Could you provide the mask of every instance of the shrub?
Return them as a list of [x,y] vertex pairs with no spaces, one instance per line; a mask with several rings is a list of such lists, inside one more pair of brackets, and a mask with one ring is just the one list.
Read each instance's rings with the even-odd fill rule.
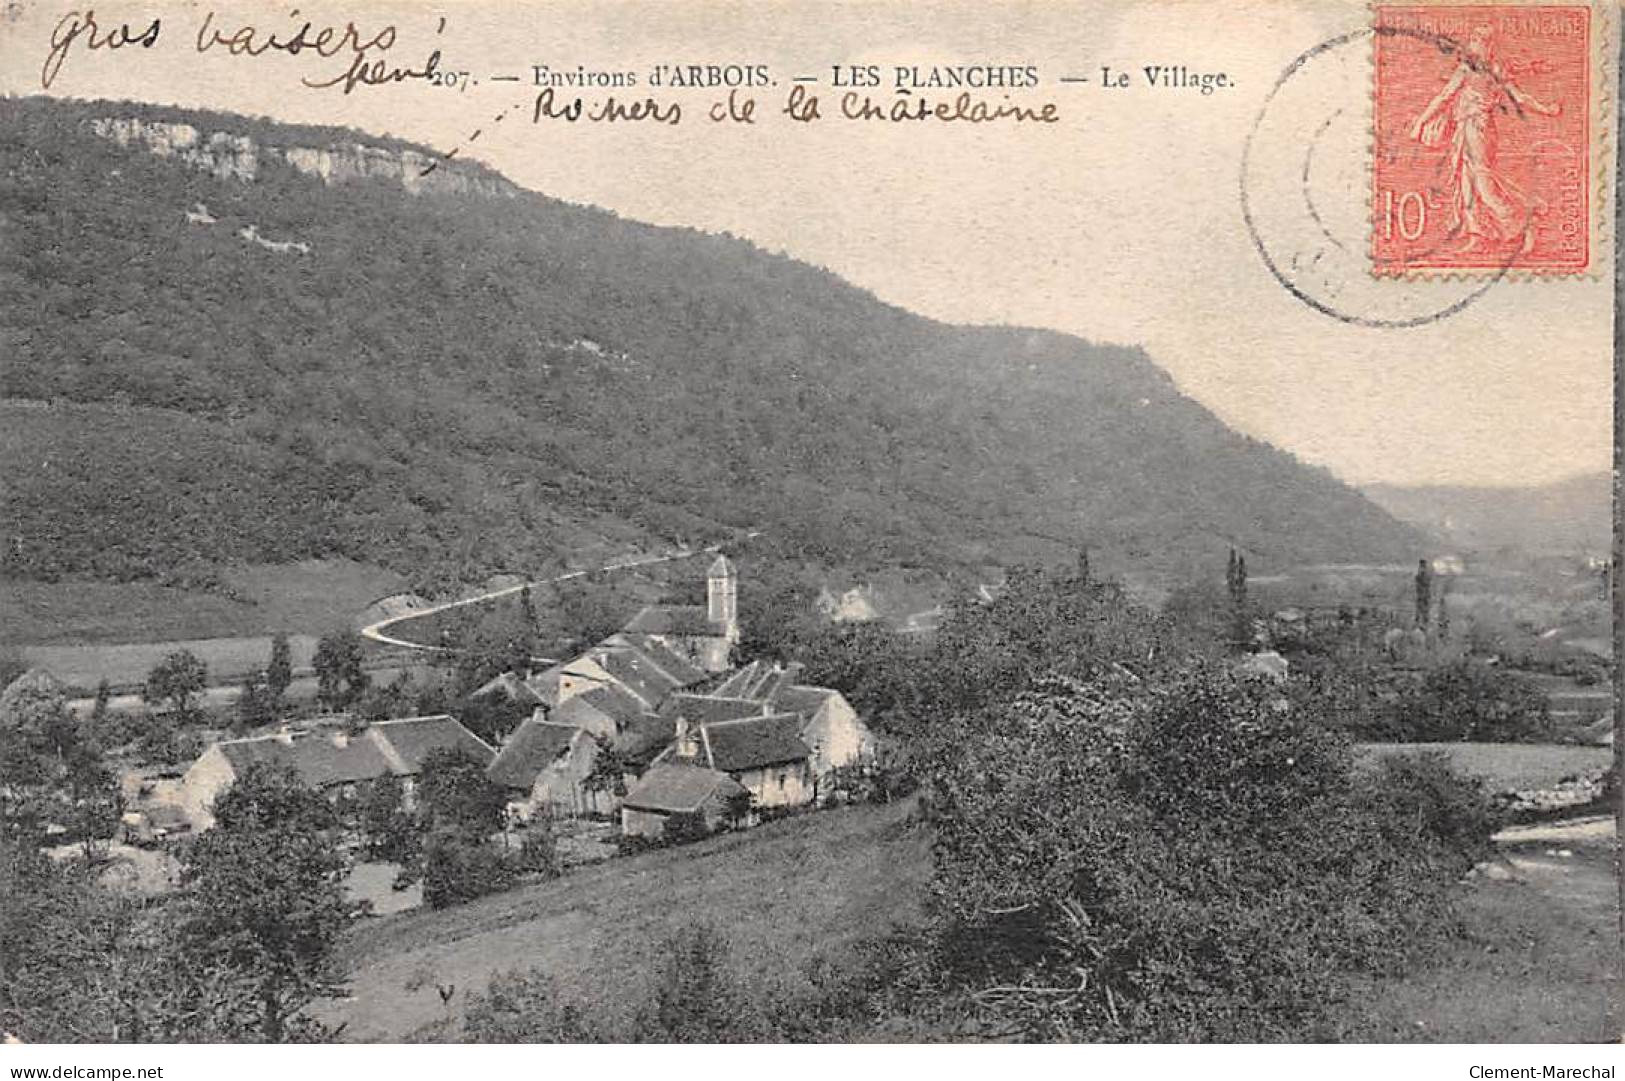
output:
[[1532,680],[1515,672],[1464,658],[1432,668],[1419,679],[1403,689],[1393,708],[1398,728],[1417,741],[1537,741],[1547,736],[1551,728],[1546,697]]
[[513,884],[514,872],[500,852],[484,840],[451,829],[436,829],[424,842],[423,867],[423,900],[432,908],[439,909],[505,890]]
[[943,724],[930,746],[929,814],[937,829],[933,891],[937,964],[973,1018],[1035,1038],[1190,1040],[1311,1039],[1329,1033],[1330,1006],[1347,992],[1350,973],[1387,968],[1425,946],[1447,904],[1449,889],[1486,843],[1488,818],[1482,797],[1435,762],[1387,767],[1364,784],[1353,780],[1349,743],[1272,687],[1217,671],[1200,670],[1132,685],[1048,681],[1010,704]]
[[738,986],[728,970],[729,943],[713,927],[703,924],[679,930],[660,945],[651,998],[637,1018],[635,1038],[640,1042],[683,1043],[752,1042],[760,1030],[760,1017],[753,1002]]
[[699,812],[675,813],[667,818],[662,837],[665,843],[675,845],[691,843],[708,837],[711,833],[703,814]]
[[463,1037],[468,1043],[551,1043],[586,1042],[601,1038],[592,1031],[575,1003],[561,1001],[553,980],[538,969],[493,974],[485,992],[471,994],[464,1012]]
[[561,867],[558,852],[557,836],[550,818],[539,815],[530,820],[522,832],[519,851],[515,868],[522,872],[542,873],[551,877],[560,873]]

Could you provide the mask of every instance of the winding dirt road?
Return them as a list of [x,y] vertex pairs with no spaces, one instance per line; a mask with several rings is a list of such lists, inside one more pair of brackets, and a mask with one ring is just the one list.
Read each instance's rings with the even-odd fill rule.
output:
[[[362,628],[359,634],[373,642],[414,651],[430,653],[454,653],[453,648],[415,642],[390,635],[387,629],[405,621],[484,602],[519,593],[525,588],[551,585],[600,573],[634,569],[652,565],[720,553],[722,546],[721,542],[697,549],[676,549],[666,553],[609,563],[596,568],[572,571],[550,578],[527,582],[385,618]],[[762,531],[751,531],[743,537],[747,540],[760,536]],[[553,663],[552,659],[538,658],[539,663]]]

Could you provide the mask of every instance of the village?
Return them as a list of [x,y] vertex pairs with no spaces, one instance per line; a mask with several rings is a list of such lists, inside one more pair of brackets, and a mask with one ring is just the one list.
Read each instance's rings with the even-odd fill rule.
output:
[[[354,809],[379,785],[398,786],[401,813],[413,812],[424,771],[452,757],[477,767],[491,790],[501,792],[498,846],[544,822],[562,852],[554,868],[681,841],[858,798],[875,757],[875,736],[839,690],[804,684],[797,663],[733,662],[740,636],[737,567],[727,556],[718,554],[705,573],[705,604],[644,604],[620,629],[571,659],[533,670],[506,670],[471,692],[470,700],[522,720],[489,743],[451,713],[364,720],[350,712],[278,717],[262,729],[215,740],[191,761],[167,769],[133,760],[122,769],[118,843],[161,884],[172,876],[168,853],[173,841],[212,829],[217,800],[255,766],[283,768],[338,807]],[[37,669],[17,681],[18,692],[53,693],[52,677]],[[411,901],[375,893],[380,910],[396,910]],[[349,844],[366,844],[359,824]]]

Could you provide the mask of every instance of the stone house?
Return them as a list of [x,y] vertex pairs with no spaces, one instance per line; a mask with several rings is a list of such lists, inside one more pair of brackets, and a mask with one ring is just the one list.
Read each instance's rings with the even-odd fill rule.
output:
[[692,764],[664,762],[651,767],[627,794],[621,808],[621,827],[623,835],[642,837],[654,840],[662,839],[672,818],[681,815],[697,815],[707,830],[716,830],[727,820],[729,799],[745,792],[741,786],[724,773]]
[[727,774],[752,795],[753,805],[759,808],[802,807],[816,800],[817,789],[811,765],[811,749],[799,738],[804,719],[795,714],[781,713],[701,724],[692,729],[679,724],[669,761],[698,765]]
[[213,826],[213,801],[255,762],[288,766],[306,784],[335,798],[355,792],[359,784],[386,776],[401,777],[410,800],[415,779],[429,755],[438,750],[455,751],[482,765],[489,765],[496,752],[448,714],[375,722],[354,733],[343,727],[304,732],[283,731],[273,735],[221,741],[208,747],[185,773],[180,789],[180,805],[199,831]]
[[513,793],[508,808],[525,820],[542,811],[561,817],[610,815],[619,807],[620,799],[613,791],[598,791],[587,783],[599,752],[598,738],[585,728],[531,719],[512,734],[488,767],[487,776]]

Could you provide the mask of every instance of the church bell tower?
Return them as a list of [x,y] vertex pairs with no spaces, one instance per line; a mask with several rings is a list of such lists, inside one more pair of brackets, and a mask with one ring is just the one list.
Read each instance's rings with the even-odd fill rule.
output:
[[734,565],[724,555],[719,555],[708,570],[707,579],[708,618],[710,622],[722,626],[729,642],[737,642],[739,635],[737,600],[737,575]]

